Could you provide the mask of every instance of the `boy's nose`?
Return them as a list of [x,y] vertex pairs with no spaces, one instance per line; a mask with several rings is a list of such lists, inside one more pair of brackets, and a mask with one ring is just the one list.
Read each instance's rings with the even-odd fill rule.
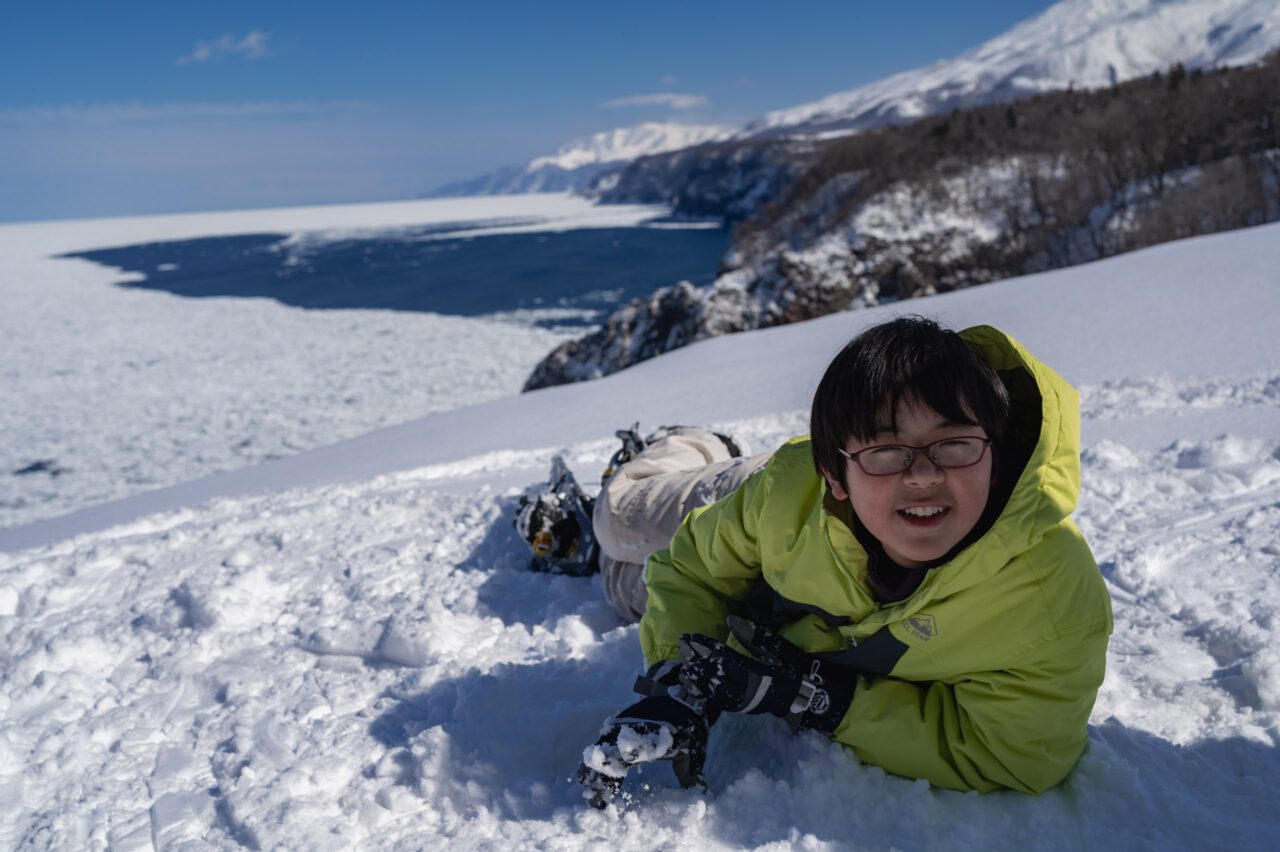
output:
[[942,479],[943,473],[941,469],[929,459],[926,453],[917,450],[911,464],[904,473],[904,480],[906,484],[919,486],[924,485],[932,485]]

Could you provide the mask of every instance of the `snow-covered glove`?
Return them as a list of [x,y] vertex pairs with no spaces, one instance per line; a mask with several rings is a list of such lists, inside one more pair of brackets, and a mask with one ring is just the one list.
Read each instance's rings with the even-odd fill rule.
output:
[[847,711],[856,687],[854,671],[804,651],[768,629],[732,615],[728,620],[730,631],[755,657],[745,656],[717,640],[700,634],[684,634],[679,643],[683,662],[678,676],[690,695],[703,700],[710,707],[725,711],[753,714],[770,713],[802,726],[832,734]]
[[677,661],[655,665],[647,675],[637,679],[637,691],[647,694],[640,700],[621,711],[606,722],[597,741],[585,749],[576,780],[586,788],[585,795],[592,807],[603,808],[612,800],[631,766],[640,763],[669,759],[681,787],[705,786],[702,772],[705,761],[709,728],[719,711],[713,711],[708,717],[701,702],[687,698],[678,678],[680,665]]

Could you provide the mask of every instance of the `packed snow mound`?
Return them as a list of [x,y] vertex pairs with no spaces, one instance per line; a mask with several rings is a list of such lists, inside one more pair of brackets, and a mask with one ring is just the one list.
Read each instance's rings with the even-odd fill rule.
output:
[[1178,62],[1190,69],[1253,63],[1280,46],[1280,0],[1063,0],[1042,13],[962,55],[793,108],[772,112],[746,126],[740,136],[784,131],[798,135],[849,132],[911,120],[965,106],[1005,101],[1069,87],[1096,88],[1166,70]]

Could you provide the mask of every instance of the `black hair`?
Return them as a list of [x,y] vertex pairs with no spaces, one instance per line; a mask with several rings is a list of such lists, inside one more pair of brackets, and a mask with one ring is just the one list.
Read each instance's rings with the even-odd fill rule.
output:
[[838,452],[851,437],[865,443],[873,440],[886,416],[896,432],[898,405],[905,399],[917,399],[954,423],[981,426],[996,445],[1004,436],[1010,413],[1009,394],[1000,378],[979,352],[953,331],[921,316],[904,316],[866,329],[853,338],[830,363],[815,392],[811,412],[810,429],[813,460],[818,470],[836,477],[847,490],[845,459]]

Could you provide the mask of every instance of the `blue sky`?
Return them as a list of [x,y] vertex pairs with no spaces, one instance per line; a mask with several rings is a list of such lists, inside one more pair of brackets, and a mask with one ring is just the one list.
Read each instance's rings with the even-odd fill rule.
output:
[[[248,3],[46,2],[9,5],[0,34],[0,221],[223,209],[412,198],[442,183],[552,151],[571,137],[650,120],[739,124],[769,110],[789,107],[956,54],[1051,6],[1050,0],[1002,0],[973,4],[927,0],[882,4],[862,2],[651,2],[620,7],[588,2],[499,3],[487,2]],[[686,95],[694,107],[608,105],[639,95]]]

